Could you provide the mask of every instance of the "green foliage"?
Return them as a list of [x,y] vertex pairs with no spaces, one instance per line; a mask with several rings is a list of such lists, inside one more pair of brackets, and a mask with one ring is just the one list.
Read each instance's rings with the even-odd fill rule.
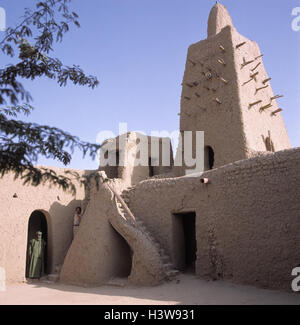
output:
[[29,92],[23,86],[20,80],[25,79],[34,80],[38,77],[44,77],[55,80],[60,86],[64,86],[69,82],[94,89],[99,83],[96,77],[85,75],[84,71],[77,65],[65,66],[58,58],[54,58],[49,55],[53,50],[54,42],[62,42],[64,34],[69,31],[71,23],[79,28],[78,15],[74,12],[70,12],[69,7],[70,0],[46,0],[37,2],[34,10],[26,8],[24,16],[20,24],[14,28],[7,28],[4,38],[0,42],[0,52],[13,58],[17,56],[18,62],[7,66],[0,69],[0,176],[12,171],[16,177],[21,177],[25,183],[36,185],[46,182],[59,186],[65,190],[76,191],[71,178],[57,174],[52,170],[34,166],[40,155],[49,158],[55,159],[66,165],[70,164],[72,154],[76,148],[82,151],[83,156],[88,155],[94,159],[100,146],[81,141],[77,138],[57,128],[25,122],[21,120],[16,120],[20,114],[29,115],[34,108],[30,105],[32,98]]

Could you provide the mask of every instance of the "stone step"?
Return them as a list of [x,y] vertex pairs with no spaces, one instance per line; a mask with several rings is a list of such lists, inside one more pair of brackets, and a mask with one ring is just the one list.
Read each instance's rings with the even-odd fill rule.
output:
[[170,260],[169,256],[165,255],[167,254],[162,254],[161,257],[162,261],[165,262],[170,262]]
[[144,232],[147,237],[152,241],[155,246],[160,248],[160,245],[152,235],[148,232]]
[[166,263],[163,265],[166,270],[172,270],[173,268],[173,264],[171,263]]
[[137,228],[140,230],[144,233],[146,233],[147,229],[143,226],[137,225]]
[[179,275],[181,273],[177,270],[173,269],[172,270],[168,270],[166,273],[166,274],[168,277],[169,278],[173,278]]
[[54,273],[57,274],[59,274],[62,268],[62,265],[56,265],[54,269]]
[[160,247],[161,247],[159,243],[153,241],[153,244],[159,251]]
[[58,282],[59,278],[59,274],[48,274],[47,276],[47,280],[53,282]]

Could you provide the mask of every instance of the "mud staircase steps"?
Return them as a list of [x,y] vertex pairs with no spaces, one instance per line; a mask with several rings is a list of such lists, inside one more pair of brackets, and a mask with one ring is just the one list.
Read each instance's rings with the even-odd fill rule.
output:
[[[164,271],[166,276],[166,280],[171,280],[175,278],[176,276],[180,274],[180,272],[174,268],[173,264],[171,262],[170,258],[161,245],[156,239],[150,232],[142,220],[136,216],[134,216],[136,221],[135,225],[139,230],[143,232],[143,233],[153,244],[156,248],[159,253],[161,259],[163,263]],[[121,195],[121,197],[127,205],[128,207],[129,201],[129,195],[130,191],[134,188],[130,187],[128,189],[123,191]],[[127,212],[124,208],[122,204],[119,202],[117,204],[120,210],[123,214],[127,220],[130,220],[130,217]]]

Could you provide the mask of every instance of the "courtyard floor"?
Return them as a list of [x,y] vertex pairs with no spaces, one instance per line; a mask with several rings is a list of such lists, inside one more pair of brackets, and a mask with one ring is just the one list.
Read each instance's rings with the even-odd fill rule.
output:
[[208,282],[195,277],[195,276],[185,274],[180,276],[175,280],[156,287],[141,287],[109,285],[94,288],[70,286],[66,285],[40,282],[19,284],[7,286],[6,291],[0,293],[0,305],[106,305],[174,305],[178,304],[187,305],[230,305],[237,304],[241,305],[266,304],[300,304],[300,294],[260,289],[247,286],[243,286],[219,281],[215,282]]

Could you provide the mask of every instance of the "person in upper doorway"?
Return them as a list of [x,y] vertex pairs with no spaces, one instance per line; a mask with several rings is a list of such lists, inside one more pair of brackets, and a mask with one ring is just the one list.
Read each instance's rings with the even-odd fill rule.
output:
[[75,237],[78,231],[80,223],[81,223],[82,217],[82,211],[81,207],[76,207],[75,212],[73,224],[73,238]]

